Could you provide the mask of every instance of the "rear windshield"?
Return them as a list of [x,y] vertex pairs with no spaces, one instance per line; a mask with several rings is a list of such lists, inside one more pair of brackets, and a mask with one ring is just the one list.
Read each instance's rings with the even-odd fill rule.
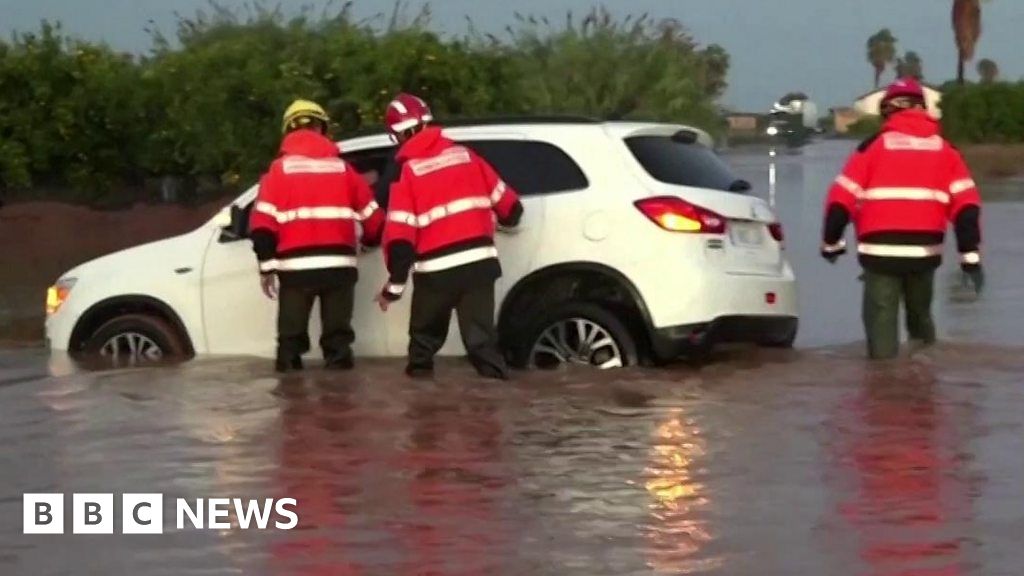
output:
[[750,185],[739,180],[728,165],[711,149],[683,137],[664,135],[666,136],[638,136],[626,138],[625,142],[634,156],[648,173],[658,181],[670,184],[738,192],[744,191]]

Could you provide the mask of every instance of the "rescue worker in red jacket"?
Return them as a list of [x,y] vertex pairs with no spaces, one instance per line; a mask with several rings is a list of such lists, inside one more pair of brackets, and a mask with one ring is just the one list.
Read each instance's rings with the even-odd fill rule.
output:
[[414,377],[429,376],[433,370],[433,359],[446,340],[452,311],[457,313],[460,331],[469,359],[482,377],[507,379],[508,369],[500,351],[494,323],[495,304],[494,284],[502,272],[493,238],[497,224],[510,228],[518,225],[523,209],[516,192],[503,181],[488,163],[469,149],[446,139],[439,127],[429,125],[433,118],[427,105],[417,97],[401,93],[387,106],[386,125],[400,146],[396,156],[399,178],[391,187],[388,215],[384,233],[385,256],[390,277],[377,299],[382,311],[404,294],[411,270],[415,276],[409,332],[410,339],[407,374]]
[[931,312],[935,271],[941,262],[945,232],[950,221],[954,224],[961,267],[978,294],[984,283],[980,253],[980,194],[959,152],[940,136],[939,123],[928,114],[922,86],[914,79],[899,79],[888,88],[881,104],[884,123],[881,131],[861,144],[832,186],[827,198],[822,256],[832,263],[847,250],[843,236],[846,225],[852,220],[856,228],[859,258],[864,271],[863,315],[870,358],[879,359],[896,357],[899,347],[898,315],[901,297],[906,307],[906,321],[910,339],[928,345],[937,339]]
[[314,301],[319,298],[322,327],[321,346],[327,368],[348,370],[353,364],[351,345],[355,337],[351,324],[355,283],[357,279],[357,223],[362,223],[362,243],[367,246],[379,245],[384,219],[366,181],[340,158],[337,146],[327,137],[329,118],[320,105],[299,99],[286,110],[283,120],[284,137],[278,157],[261,180],[258,197],[251,213],[250,234],[259,263],[262,290],[270,298],[279,300],[276,369],[282,371],[302,369],[301,355],[309,350],[308,323]]

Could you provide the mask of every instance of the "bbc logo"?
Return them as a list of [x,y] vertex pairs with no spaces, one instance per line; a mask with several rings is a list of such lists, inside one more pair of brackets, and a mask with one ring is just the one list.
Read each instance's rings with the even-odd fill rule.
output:
[[[72,534],[114,534],[114,495],[98,493],[74,493],[72,497]],[[121,534],[163,534],[163,494],[123,494],[121,501]],[[23,494],[23,533],[28,534],[63,534],[65,529],[64,495],[58,493],[36,494]]]
[[[179,530],[189,529],[204,530],[265,529],[289,530],[296,528],[299,522],[296,498],[216,498],[174,498],[175,523],[169,524]],[[108,493],[74,493],[72,497],[71,520],[73,534],[113,534],[115,525],[115,496]],[[157,493],[122,494],[120,500],[121,534],[162,534],[164,530],[164,496]],[[23,533],[28,534],[63,534],[65,529],[65,495],[56,493],[23,494]]]

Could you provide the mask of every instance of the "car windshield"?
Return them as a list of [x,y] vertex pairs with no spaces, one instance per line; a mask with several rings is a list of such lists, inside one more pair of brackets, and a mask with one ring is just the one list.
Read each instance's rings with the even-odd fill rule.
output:
[[735,192],[743,192],[749,189],[749,184],[737,178],[728,165],[711,149],[695,141],[695,136],[691,133],[683,131],[675,135],[648,135],[628,137],[624,141],[636,159],[652,177],[664,183]]

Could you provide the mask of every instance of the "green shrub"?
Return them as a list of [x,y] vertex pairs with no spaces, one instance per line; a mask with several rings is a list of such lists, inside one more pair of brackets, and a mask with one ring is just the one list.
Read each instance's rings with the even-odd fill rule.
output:
[[20,197],[48,197],[93,204],[108,204],[144,199],[154,179],[170,175],[181,183],[198,182],[186,196],[199,200],[253,180],[274,156],[280,137],[279,113],[298,96],[322,102],[335,120],[334,135],[341,138],[355,130],[380,125],[387,101],[398,91],[411,91],[429,100],[438,118],[523,113],[576,113],[608,118],[645,118],[686,122],[717,132],[721,124],[714,101],[724,92],[729,56],[720,46],[699,47],[677,21],[615,20],[604,10],[593,10],[577,26],[570,15],[562,28],[521,16],[504,40],[472,30],[465,37],[444,38],[427,28],[429,9],[407,20],[398,11],[385,26],[353,19],[348,2],[336,13],[285,18],[280,11],[255,7],[241,14],[219,7],[179,20],[173,41],[155,33],[152,51],[143,58],[120,54],[103,45],[68,38],[57,25],[44,23],[40,30],[0,44],[0,189],[15,189]]
[[851,136],[862,138],[866,138],[877,133],[881,130],[882,120],[881,116],[864,116],[854,123],[849,125],[847,134]]
[[945,134],[954,141],[964,143],[1017,143],[1024,142],[1024,83],[997,82],[989,84],[971,84],[960,86],[947,86],[942,100],[943,126]]

